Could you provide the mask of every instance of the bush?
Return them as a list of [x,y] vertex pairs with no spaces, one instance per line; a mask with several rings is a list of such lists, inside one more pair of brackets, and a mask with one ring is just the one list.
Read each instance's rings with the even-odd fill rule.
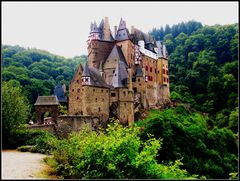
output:
[[22,151],[26,151],[35,152],[39,153],[50,154],[56,143],[58,139],[53,135],[48,132],[41,130],[31,130],[26,129],[22,130],[17,130],[12,137],[11,142],[12,148],[17,148],[17,150]]
[[237,151],[238,149],[235,140],[235,136],[231,130],[226,128],[220,128],[214,127],[213,129],[209,129],[209,118],[200,114],[200,113],[187,111],[183,106],[178,106],[178,107],[169,109],[162,112],[156,110],[152,110],[146,119],[136,122],[135,125],[141,127],[143,131],[140,136],[142,140],[147,140],[148,134],[152,134],[156,139],[161,138],[163,139],[162,148],[158,151],[159,155],[157,157],[158,163],[173,161],[181,158],[183,164],[179,168],[186,169],[191,174],[196,174],[202,176],[206,176],[206,178],[221,179],[229,178],[229,173],[233,173],[237,171],[238,167]]
[[110,123],[106,130],[101,130],[97,132],[91,131],[86,128],[82,131],[78,133],[72,133],[69,138],[69,140],[65,140],[59,141],[53,154],[55,168],[58,174],[64,178],[77,179],[106,179],[108,178],[117,179],[130,178],[128,179],[147,178],[187,178],[191,176],[184,170],[179,169],[179,161],[171,165],[166,165],[158,164],[156,158],[158,150],[161,146],[161,139],[150,138],[144,142],[140,140],[139,133],[139,129],[135,127],[127,128],[128,127],[123,127],[117,123]]

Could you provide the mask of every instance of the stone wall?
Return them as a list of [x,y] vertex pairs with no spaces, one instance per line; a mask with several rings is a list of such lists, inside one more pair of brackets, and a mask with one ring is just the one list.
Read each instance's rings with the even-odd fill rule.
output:
[[109,113],[110,99],[109,101],[110,93],[110,89],[108,88],[101,87],[83,86],[82,109],[82,111],[84,116],[96,116],[100,117],[101,120],[106,121],[107,121],[109,117]]
[[81,65],[80,64],[69,86],[69,97],[68,113],[71,114],[81,114],[82,96],[82,83],[81,78],[83,69]]
[[45,125],[43,124],[39,125],[37,124],[33,124],[35,125],[30,125],[29,124],[28,129],[41,130],[50,132],[52,134],[57,134],[56,129],[56,125],[54,124]]
[[100,127],[105,126],[100,120],[98,117],[87,116],[75,115],[62,115],[64,116],[59,116],[58,119],[57,131],[59,136],[66,137],[72,131],[79,132],[86,126],[90,128],[88,129],[95,130]]

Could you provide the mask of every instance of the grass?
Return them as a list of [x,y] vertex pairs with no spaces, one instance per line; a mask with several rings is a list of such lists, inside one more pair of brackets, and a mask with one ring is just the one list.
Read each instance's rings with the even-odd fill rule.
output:
[[53,163],[54,165],[52,158],[50,157],[45,157],[42,162],[44,163],[44,165],[40,171],[35,174],[35,177],[45,179],[50,179],[55,180],[53,179],[57,180],[61,178],[57,176],[55,170],[53,168]]

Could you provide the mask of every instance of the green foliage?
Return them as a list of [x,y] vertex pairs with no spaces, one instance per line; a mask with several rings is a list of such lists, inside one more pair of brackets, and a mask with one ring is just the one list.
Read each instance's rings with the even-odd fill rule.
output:
[[58,144],[58,140],[59,141],[57,137],[47,132],[45,132],[41,137],[39,136],[35,138],[35,143],[30,151],[33,152],[41,153],[46,154],[51,154],[54,149],[55,149],[57,144]]
[[12,83],[4,82],[2,84],[2,124],[3,146],[9,146],[10,144],[11,136],[15,134],[16,131],[26,124],[29,113],[29,106],[27,102],[26,98],[22,93],[21,88],[12,86]]
[[158,163],[167,162],[179,159],[182,159],[182,169],[186,169],[191,174],[196,174],[202,176],[206,176],[206,178],[219,179],[224,179],[229,178],[229,173],[237,171],[238,167],[238,155],[237,157],[238,149],[235,140],[235,134],[230,130],[226,128],[219,129],[210,124],[211,120],[208,116],[204,116],[197,112],[188,111],[184,106],[178,106],[178,107],[165,110],[166,111],[161,112],[157,110],[152,110],[146,119],[136,122],[136,125],[140,127],[144,130],[141,135],[141,140],[146,140],[148,134],[153,134],[155,139],[161,138],[164,140],[158,156]]
[[212,123],[216,126],[224,127],[228,126],[230,121],[228,112],[232,112],[238,105],[238,28],[238,24],[226,25],[203,26],[197,22],[188,22],[169,27],[166,26],[165,30],[161,29],[153,29],[151,33],[157,40],[163,40],[170,54],[169,59],[169,69],[170,89],[172,92],[171,97],[186,103],[190,103],[193,107],[199,111],[209,113],[211,117],[215,119]]
[[54,86],[58,83],[65,82],[68,89],[70,80],[72,79],[75,70],[80,63],[83,63],[87,60],[85,55],[73,57],[72,59],[67,59],[63,57],[52,54],[46,51],[35,49],[25,49],[21,47],[17,46],[2,45],[2,60],[3,64],[2,75],[4,81],[10,81],[14,80],[20,83],[27,97],[27,98],[32,106],[35,102],[38,95],[49,95],[53,93]]
[[177,161],[169,165],[158,164],[156,158],[158,150],[161,146],[161,139],[149,138],[144,142],[140,140],[139,133],[139,129],[135,127],[127,128],[129,127],[123,127],[117,123],[113,123],[108,125],[107,129],[97,132],[87,129],[87,127],[78,133],[72,133],[68,140],[64,140],[60,141],[53,152],[54,166],[57,172],[62,178],[81,179],[120,179],[127,178],[131,179],[144,178],[180,178],[190,178],[190,175],[184,170],[180,169],[181,162]]
[[238,131],[238,126],[239,114],[239,110],[238,106],[235,110],[230,113],[229,118],[228,128],[230,129],[235,133],[239,132]]
[[66,115],[67,113],[67,106],[60,105],[59,108],[59,113],[62,115]]

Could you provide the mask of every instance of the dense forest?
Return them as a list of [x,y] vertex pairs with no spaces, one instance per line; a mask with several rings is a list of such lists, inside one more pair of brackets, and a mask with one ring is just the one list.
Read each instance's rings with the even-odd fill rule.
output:
[[36,100],[38,95],[51,95],[55,86],[59,83],[64,84],[68,87],[69,83],[72,78],[76,68],[80,63],[83,63],[87,60],[85,55],[73,57],[72,59],[67,59],[61,56],[55,55],[50,53],[46,51],[35,49],[26,49],[19,46],[2,45],[2,77],[3,81],[10,81],[12,84],[17,85],[22,87],[23,92],[27,97],[29,101],[30,105],[34,104]]
[[238,24],[227,25],[203,26],[199,22],[191,21],[190,22],[177,24],[169,28],[168,24],[165,28],[153,29],[151,33],[156,39],[163,38],[163,42],[166,44],[169,55],[170,87],[172,99],[176,99],[190,104],[197,110],[211,115],[214,121],[214,124],[220,127],[228,127],[237,133],[238,124],[237,119],[232,118],[238,115],[238,32],[239,34]]
[[32,117],[33,105],[39,95],[51,95],[56,83],[64,83],[68,86],[79,63],[86,62],[86,54],[68,59],[39,49],[28,49],[18,46],[2,45],[2,88],[3,102],[2,106],[3,132],[3,141],[7,147],[25,149],[24,145],[30,145],[30,151],[54,155],[46,161],[56,172],[61,178],[140,178],[181,179],[200,178],[215,179],[238,178],[238,129],[238,120],[239,116],[238,97],[238,24],[226,25],[203,26],[200,22],[190,21],[175,25],[155,28],[150,32],[156,40],[161,40],[166,44],[169,54],[169,69],[171,100],[179,102],[179,105],[162,111],[156,110],[145,111],[147,116],[137,121],[132,128],[124,127],[114,123],[109,125],[107,129],[96,132],[83,131],[79,133],[72,133],[68,139],[61,139],[40,131],[24,130],[24,123]]

